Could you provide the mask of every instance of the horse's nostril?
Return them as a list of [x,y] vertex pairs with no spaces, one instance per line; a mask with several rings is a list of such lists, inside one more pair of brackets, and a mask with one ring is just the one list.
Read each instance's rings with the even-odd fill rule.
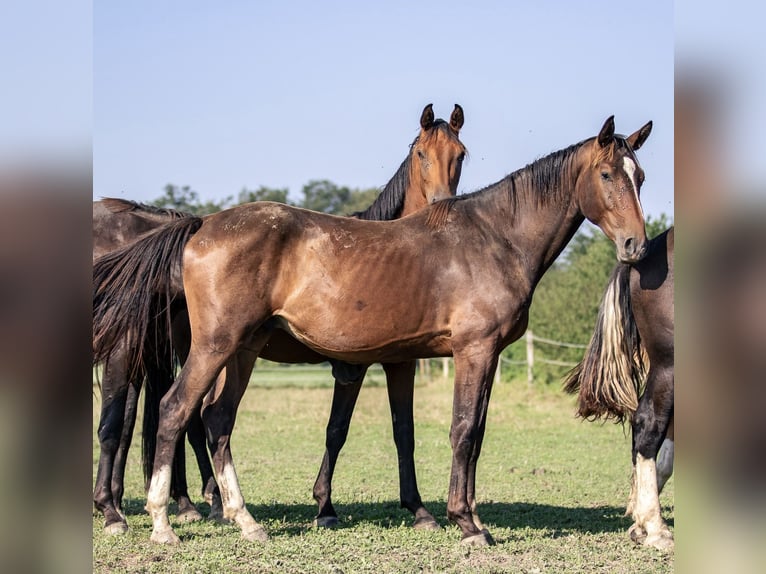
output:
[[631,254],[635,251],[634,250],[635,243],[633,238],[629,238],[625,241],[624,245],[624,249],[626,253]]

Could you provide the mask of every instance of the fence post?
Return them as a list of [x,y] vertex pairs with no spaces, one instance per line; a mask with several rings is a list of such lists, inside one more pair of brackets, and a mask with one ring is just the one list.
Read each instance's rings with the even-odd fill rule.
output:
[[502,358],[499,354],[497,364],[494,376],[494,384],[499,384],[501,381],[501,368]]
[[443,357],[442,360],[443,377],[445,381],[449,379],[449,357]]
[[526,342],[527,368],[527,374],[528,384],[531,385],[533,384],[534,351],[534,337],[531,329],[527,331]]

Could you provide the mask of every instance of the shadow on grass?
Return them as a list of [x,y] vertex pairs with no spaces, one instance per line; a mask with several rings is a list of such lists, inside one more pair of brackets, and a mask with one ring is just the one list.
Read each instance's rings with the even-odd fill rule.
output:
[[[544,504],[518,502],[514,503],[487,502],[479,504],[478,509],[481,519],[489,529],[504,528],[515,530],[529,529],[550,531],[549,536],[555,538],[575,533],[588,534],[626,532],[633,520],[624,516],[625,507],[607,506],[585,507],[569,507]],[[412,525],[413,515],[400,507],[398,501],[382,501],[344,504],[336,504],[339,520],[338,529],[348,529],[364,524],[385,528],[395,528]],[[257,521],[264,523],[272,535],[297,535],[311,529],[317,508],[312,504],[285,504],[276,502],[271,504],[247,504],[247,508]],[[432,501],[424,503],[442,527],[448,526],[445,501]],[[127,515],[145,514],[144,506],[145,501],[141,499],[125,499],[124,510]],[[195,506],[205,517],[211,508],[205,503],[199,503]],[[170,503],[171,522],[176,510],[175,503]],[[665,505],[662,510],[665,517],[670,509]],[[674,519],[666,519],[670,526],[674,527]]]

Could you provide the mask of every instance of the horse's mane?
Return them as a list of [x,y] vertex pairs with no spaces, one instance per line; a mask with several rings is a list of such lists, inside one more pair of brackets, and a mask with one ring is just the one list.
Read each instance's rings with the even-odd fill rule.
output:
[[[407,190],[410,183],[409,177],[412,160],[412,151],[420,136],[419,134],[410,145],[410,150],[407,156],[391,179],[384,187],[371,206],[365,210],[353,213],[349,216],[360,219],[380,221],[397,219],[400,215],[404,205]],[[446,121],[442,119],[436,119],[432,125],[426,132],[426,137],[430,138],[437,130],[441,130],[452,137],[457,137]]]
[[100,200],[104,207],[113,213],[117,213],[137,211],[155,215],[169,216],[175,219],[188,218],[191,214],[168,208],[164,208],[119,198],[103,198]]
[[[520,200],[534,200],[538,206],[544,205],[560,197],[565,187],[563,183],[571,179],[575,156],[582,146],[594,138],[590,138],[551,153],[528,164],[524,167],[511,173],[500,181],[474,192],[442,200],[433,205],[425,223],[432,228],[438,228],[444,225],[452,208],[458,203],[482,195],[487,191],[504,188],[511,205],[511,215],[515,218]],[[610,145],[603,149],[603,154],[614,154],[614,146]],[[616,146],[626,145],[624,141],[615,137]],[[600,155],[596,158],[599,160],[604,158]]]

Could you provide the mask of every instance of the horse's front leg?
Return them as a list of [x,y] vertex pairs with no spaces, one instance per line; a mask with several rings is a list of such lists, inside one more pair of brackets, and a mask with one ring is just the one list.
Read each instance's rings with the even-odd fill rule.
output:
[[634,522],[629,531],[631,538],[636,542],[663,550],[672,549],[674,545],[673,536],[661,515],[656,464],[657,454],[666,435],[673,408],[673,379],[672,370],[652,367],[648,376],[646,389],[640,400],[632,421],[633,441],[633,459],[634,471],[631,497],[632,511]]
[[436,530],[441,528],[432,515],[423,505],[417,485],[414,457],[414,435],[413,402],[414,384],[416,365],[415,360],[406,362],[382,364],[386,373],[388,394],[391,413],[394,439],[397,450],[400,487],[400,502],[402,507],[408,509],[416,517],[412,527],[418,529]]
[[313,524],[320,527],[335,527],[339,522],[331,500],[332,486],[332,479],[339,454],[347,438],[351,419],[364,378],[363,371],[357,381],[343,382],[336,378],[330,415],[326,429],[326,448],[313,489],[313,497],[318,504],[318,513]]
[[448,518],[460,527],[463,535],[462,543],[484,545],[494,543],[491,536],[478,519],[475,506],[475,469],[480,454],[488,404],[495,369],[497,362],[497,353],[494,347],[480,342],[455,351],[455,379],[452,422],[450,436],[453,453],[449,495],[447,507]]
[[252,340],[247,349],[240,349],[232,359],[227,362],[225,370],[220,375],[213,391],[205,397],[202,409],[202,418],[204,423],[223,504],[223,517],[237,524],[241,528],[243,538],[250,541],[265,541],[269,538],[263,527],[258,524],[246,508],[231,454],[230,441],[238,407],[247,386],[258,353],[268,337],[259,337],[260,345]]

